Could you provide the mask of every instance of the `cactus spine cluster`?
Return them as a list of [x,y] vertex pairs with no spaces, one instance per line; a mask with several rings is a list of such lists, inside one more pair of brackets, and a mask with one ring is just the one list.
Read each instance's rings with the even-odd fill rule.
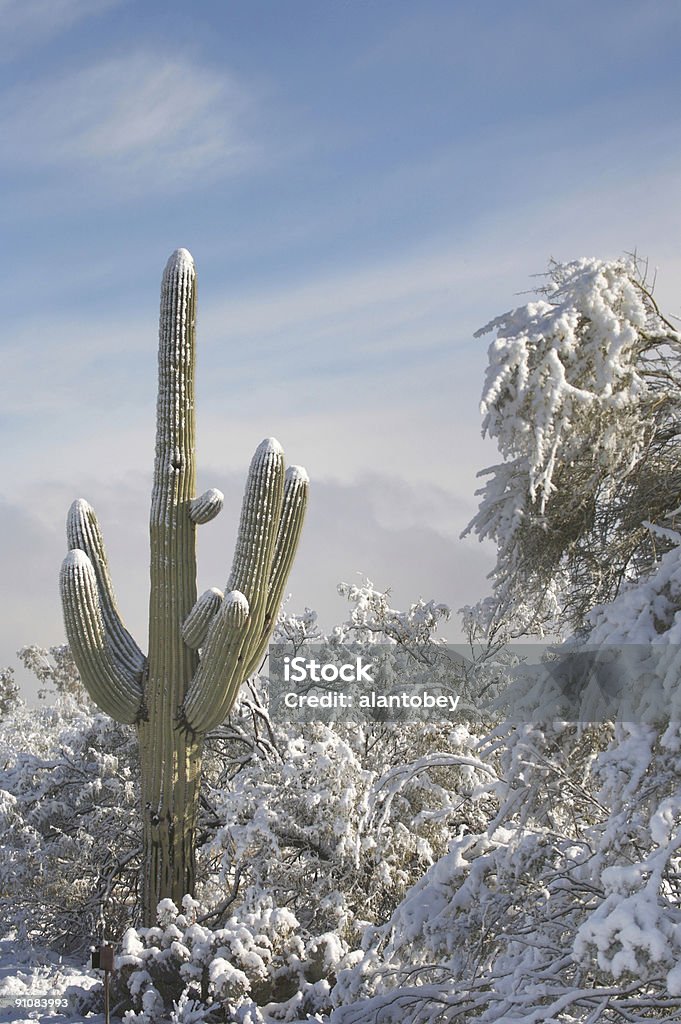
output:
[[256,449],[248,474],[232,568],[224,595],[214,587],[196,598],[196,526],[214,518],[222,508],[223,496],[216,488],[195,496],[195,433],[194,390],[196,277],[192,257],[180,248],[168,260],[162,280],[159,337],[159,378],[155,464],[150,521],[151,554],[148,657],[144,655],[126,628],[117,609],[102,536],[94,510],[81,498],[73,503],[67,519],[68,552],[60,576],[66,633],[84,684],[97,705],[116,720],[136,726],[138,732],[144,848],[142,921],[153,924],[157,903],[167,896],[179,903],[184,894],[193,893],[195,881],[195,835],[204,736],[227,717],[243,681],[260,665],[276,618],[301,531],[307,501],[308,477],[301,467],[284,468],[283,449],[270,437]]

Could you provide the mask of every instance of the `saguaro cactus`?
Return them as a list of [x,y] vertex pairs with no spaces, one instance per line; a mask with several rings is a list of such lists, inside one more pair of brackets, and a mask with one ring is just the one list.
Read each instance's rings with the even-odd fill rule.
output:
[[161,290],[156,450],[150,521],[151,560],[150,578],[149,652],[146,658],[125,627],[116,606],[103,540],[94,510],[81,498],[72,504],[67,521],[68,554],[62,565],[60,580],[67,636],[86,689],[100,708],[119,721],[137,726],[139,742],[144,847],[143,920],[152,925],[158,901],[168,896],[177,902],[195,887],[195,836],[203,742],[206,733],[222,722],[231,709],[240,686],[263,657],[296,550],[307,502],[308,478],[304,468],[293,466],[284,472],[283,452],[277,441],[268,437],[255,451],[248,474],[232,568],[225,595],[213,588],[196,598],[195,527],[217,516],[224,496],[214,489],[195,497],[195,437],[194,392],[196,275],[191,254],[180,248],[167,261]]

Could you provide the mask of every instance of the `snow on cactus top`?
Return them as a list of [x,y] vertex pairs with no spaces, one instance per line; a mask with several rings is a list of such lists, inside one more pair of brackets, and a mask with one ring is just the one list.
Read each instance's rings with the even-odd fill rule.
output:
[[283,448],[276,438],[272,437],[266,437],[258,446],[254,458],[263,457],[271,453],[283,456]]
[[297,481],[304,483],[309,483],[309,475],[304,467],[297,465],[291,465],[286,471],[286,478],[290,480]]
[[193,271],[194,267],[194,261],[190,252],[185,248],[180,247],[173,252],[168,259],[164,273],[173,273],[176,271],[188,270]]

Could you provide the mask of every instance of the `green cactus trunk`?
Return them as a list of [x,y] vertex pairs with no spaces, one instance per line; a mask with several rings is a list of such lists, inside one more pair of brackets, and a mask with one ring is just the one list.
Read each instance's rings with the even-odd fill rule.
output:
[[136,725],[139,739],[141,802],[144,844],[142,921],[153,925],[158,901],[169,896],[178,906],[184,895],[195,893],[195,842],[204,736],[228,715],[242,682],[260,664],[276,617],[301,531],[307,501],[308,479],[302,467],[290,467],[284,476],[283,451],[272,437],[257,448],[249,470],[232,570],[224,597],[215,587],[196,598],[196,526],[215,517],[222,507],[222,494],[213,489],[195,498],[194,383],[196,282],[193,262],[187,250],[177,250],[168,261],[162,283],[159,340],[159,381],[155,467],[150,522],[151,555],[149,653],[146,659],[124,626],[117,609],[100,529],[93,509],[80,498],[72,505],[67,522],[68,553],[60,577],[67,635],[84,684],[100,708],[122,722]]
[[194,894],[196,878],[195,859],[195,837],[199,799],[202,747],[200,738],[178,733],[173,729],[158,742],[151,722],[139,726],[144,859],[142,881],[143,922],[147,925],[155,923],[156,907],[163,898],[170,897],[179,907],[185,894]]
[[196,526],[190,515],[190,505],[195,496],[195,423],[194,394],[196,285],[193,265],[188,255],[180,251],[169,260],[162,282],[159,338],[159,377],[154,481],[150,519],[150,585],[148,666],[145,687],[146,718],[138,723],[145,863],[142,882],[144,914],[148,918],[165,895],[178,902],[184,894],[195,891],[194,838],[201,765],[201,741],[178,723],[178,713],[198,664],[198,653],[187,646],[181,634],[182,625],[196,601]]

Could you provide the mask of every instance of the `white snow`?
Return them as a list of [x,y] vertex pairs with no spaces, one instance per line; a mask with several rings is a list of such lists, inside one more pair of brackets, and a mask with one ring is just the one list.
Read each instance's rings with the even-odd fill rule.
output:
[[[83,1016],[74,1003],[68,1007],[54,1005],[55,1001],[62,1002],[69,999],[69,989],[73,986],[87,990],[100,981],[103,975],[75,959],[62,958],[50,950],[29,947],[10,935],[0,940],[0,1024],[7,1022],[14,1024],[56,1024],[67,1021],[83,1021]],[[86,1018],[92,1024],[103,1024],[104,1014],[94,1014]]]
[[172,253],[168,259],[164,273],[169,274],[179,270],[181,271],[194,269],[194,261],[190,252],[185,248],[178,248]]
[[303,483],[309,483],[309,475],[304,467],[297,465],[291,465],[286,472],[286,477],[294,481],[299,481]]
[[259,458],[271,453],[283,456],[283,448],[275,437],[266,437],[258,446],[254,458]]

